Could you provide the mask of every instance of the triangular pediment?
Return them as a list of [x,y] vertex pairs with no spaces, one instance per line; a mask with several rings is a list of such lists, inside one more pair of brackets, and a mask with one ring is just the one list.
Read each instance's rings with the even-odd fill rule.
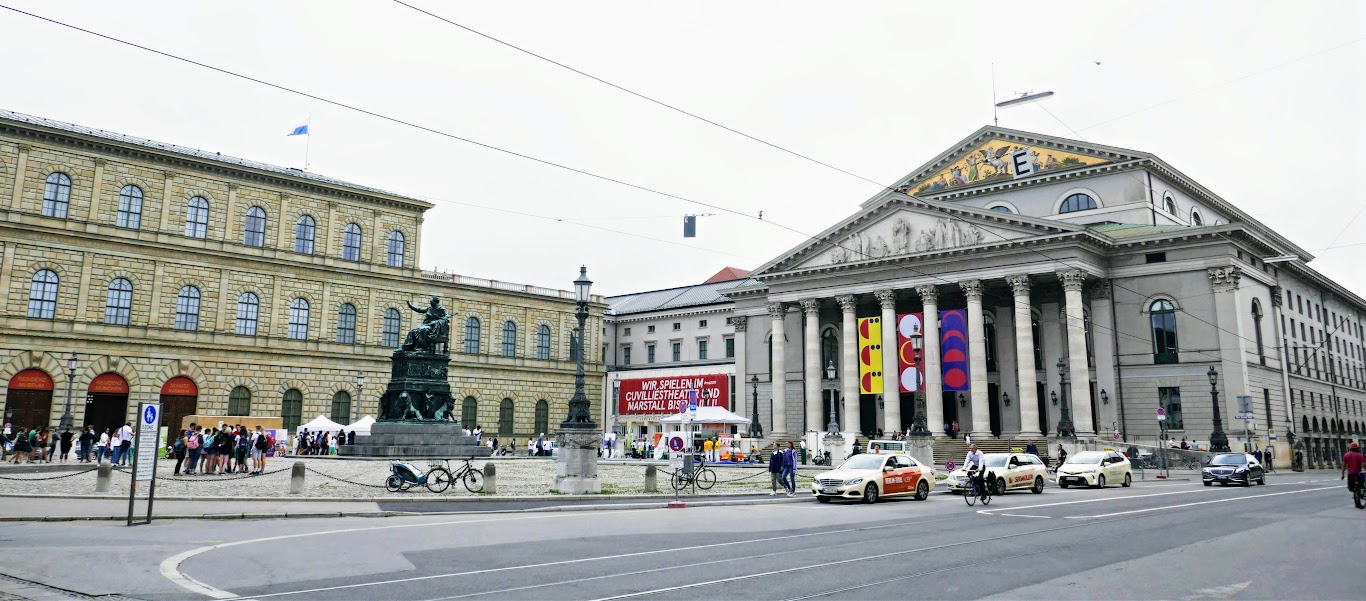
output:
[[996,245],[1024,239],[1049,236],[1082,230],[1080,226],[912,198],[899,193],[885,197],[879,204],[865,209],[815,238],[756,270],[754,277],[777,272],[826,267],[931,253],[967,247]]

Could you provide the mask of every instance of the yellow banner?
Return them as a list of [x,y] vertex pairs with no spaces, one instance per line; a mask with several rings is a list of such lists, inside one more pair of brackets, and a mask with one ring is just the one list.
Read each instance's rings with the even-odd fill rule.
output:
[[860,390],[861,394],[879,394],[883,392],[882,355],[881,342],[882,338],[880,317],[872,317],[858,319],[858,330]]

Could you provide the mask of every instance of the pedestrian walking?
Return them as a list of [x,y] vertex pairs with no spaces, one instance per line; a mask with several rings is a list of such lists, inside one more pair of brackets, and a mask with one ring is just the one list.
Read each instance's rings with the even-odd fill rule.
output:
[[60,458],[62,465],[67,463],[69,453],[73,445],[73,434],[70,430],[70,428],[66,428],[60,435]]
[[30,459],[30,455],[32,450],[28,433],[25,428],[20,428],[15,436],[13,457],[10,462],[17,464],[22,464],[26,459]]
[[102,463],[105,456],[111,453],[111,436],[110,429],[105,428],[101,433],[96,444],[96,463]]
[[795,492],[795,470],[797,462],[797,456],[792,442],[788,440],[783,456],[783,471],[782,476],[788,491],[788,496],[794,496]]
[[1268,446],[1264,452],[1264,465],[1267,472],[1274,472],[1275,470],[1273,466],[1274,446]]
[[1039,454],[1037,445],[1032,441],[1027,444],[1026,449],[1026,453],[1033,455],[1037,457]]
[[771,486],[770,496],[775,496],[780,485],[787,491],[787,484],[783,477],[783,455],[780,443],[774,442],[774,451],[769,460],[768,470],[770,474]]
[[[118,450],[115,454],[115,458],[113,462],[120,465],[126,464],[128,460],[127,456],[132,444],[133,432],[130,422],[126,422],[124,426],[118,430],[117,445],[118,443]],[[111,447],[114,443],[111,440]]]
[[202,443],[202,437],[200,433],[200,427],[196,424],[192,423],[186,437],[186,447],[188,463],[184,471],[185,475],[192,475],[196,473],[196,469],[200,459]]
[[173,475],[177,476],[181,475],[183,463],[186,457],[186,431],[182,430],[177,435],[170,445],[170,451],[176,460],[174,466]]
[[529,457],[533,456],[536,449],[537,445],[536,441],[529,438],[527,445],[527,456]]

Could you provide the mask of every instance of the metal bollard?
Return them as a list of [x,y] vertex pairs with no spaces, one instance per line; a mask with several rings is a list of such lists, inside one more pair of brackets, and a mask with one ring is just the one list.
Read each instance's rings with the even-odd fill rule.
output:
[[497,494],[497,473],[496,464],[487,461],[483,468],[484,480],[482,492],[488,494]]
[[648,465],[645,474],[645,492],[650,493],[658,492],[657,479],[657,468],[653,465]]
[[112,473],[113,469],[111,464],[106,460],[102,460],[98,467],[95,493],[101,493],[110,491]]
[[305,464],[302,462],[295,462],[292,468],[290,480],[290,494],[298,495],[304,493],[305,479]]

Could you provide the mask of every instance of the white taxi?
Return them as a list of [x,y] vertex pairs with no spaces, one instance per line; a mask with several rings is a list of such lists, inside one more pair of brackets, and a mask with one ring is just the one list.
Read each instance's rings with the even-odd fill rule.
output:
[[935,485],[934,469],[921,463],[902,453],[857,454],[834,469],[820,475],[812,480],[811,490],[819,502],[824,503],[836,498],[849,499],[860,499],[867,503],[875,503],[880,497],[911,496],[917,500],[926,500]]
[[1057,484],[1062,488],[1066,488],[1070,485],[1084,485],[1103,489],[1107,483],[1121,483],[1125,488],[1132,484],[1131,466],[1127,458],[1111,449],[1104,451],[1084,451],[1068,456],[1067,461],[1057,468]]
[[[990,482],[992,494],[999,495],[1011,490],[1027,489],[1036,494],[1042,493],[1048,475],[1046,466],[1037,456],[1025,453],[987,453],[982,457],[986,470],[992,478]],[[950,493],[963,493],[969,485],[966,468],[959,468],[950,473],[947,481]]]

